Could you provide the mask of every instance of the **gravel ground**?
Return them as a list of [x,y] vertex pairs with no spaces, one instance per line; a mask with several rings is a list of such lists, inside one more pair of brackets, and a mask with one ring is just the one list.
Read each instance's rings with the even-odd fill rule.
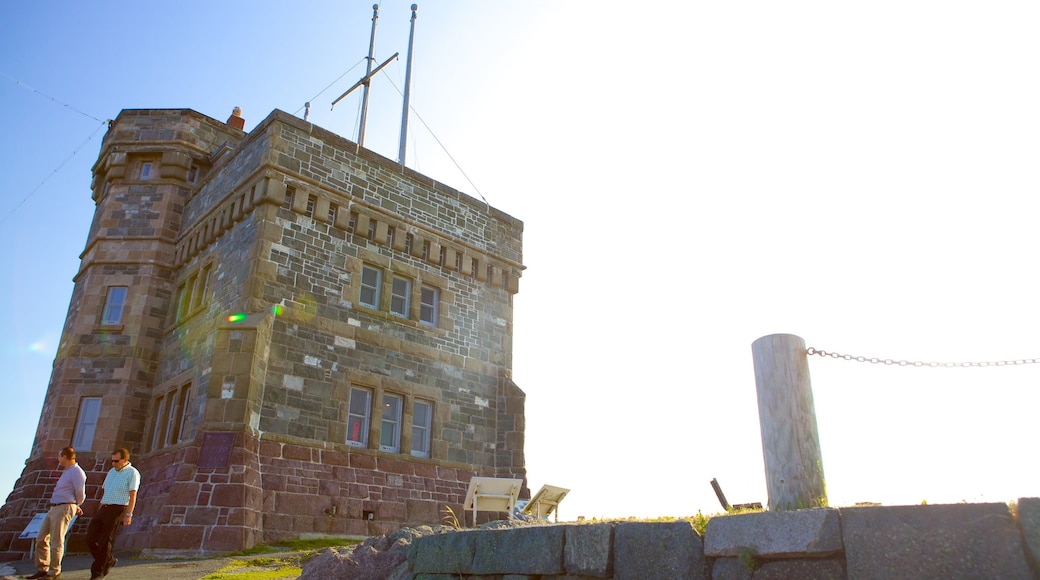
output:
[[[244,557],[232,558],[218,558],[194,560],[131,560],[127,554],[115,554],[120,561],[110,572],[105,580],[198,580],[225,567],[233,560],[249,559]],[[92,558],[86,554],[68,554],[63,560],[61,580],[89,580]],[[32,559],[0,563],[0,579],[6,580],[23,578],[36,572]],[[275,554],[266,554],[258,556],[275,556]],[[288,554],[280,553],[279,558]]]

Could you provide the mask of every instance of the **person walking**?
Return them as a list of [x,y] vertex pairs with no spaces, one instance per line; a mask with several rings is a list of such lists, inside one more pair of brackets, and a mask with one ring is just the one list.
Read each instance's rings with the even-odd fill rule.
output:
[[37,572],[27,578],[36,580],[44,578],[59,579],[61,574],[61,564],[64,553],[66,533],[74,517],[83,514],[80,506],[85,499],[86,474],[76,461],[76,451],[71,447],[65,447],[59,453],[59,463],[62,473],[56,484],[50,500],[50,507],[41,525],[37,535],[34,555]]
[[130,452],[123,447],[113,451],[111,457],[112,467],[107,474],[103,484],[104,491],[100,506],[92,518],[88,527],[87,538],[88,547],[94,559],[91,568],[91,580],[102,580],[117,562],[112,556],[112,547],[116,533],[120,527],[131,523],[136,501],[137,491],[140,485],[140,474],[130,463]]

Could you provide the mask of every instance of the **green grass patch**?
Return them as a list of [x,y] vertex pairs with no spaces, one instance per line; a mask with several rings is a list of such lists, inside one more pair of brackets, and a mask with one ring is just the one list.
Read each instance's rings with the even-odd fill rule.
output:
[[221,570],[212,574],[205,576],[200,580],[276,580],[292,578],[298,578],[302,573],[302,568],[293,566],[282,566],[274,569],[241,571],[236,571],[242,566],[229,566]]

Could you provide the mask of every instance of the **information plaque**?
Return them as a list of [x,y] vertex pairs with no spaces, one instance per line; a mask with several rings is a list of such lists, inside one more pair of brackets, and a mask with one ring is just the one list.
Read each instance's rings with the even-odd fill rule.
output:
[[229,432],[211,432],[204,434],[203,442],[200,449],[197,467],[201,468],[210,468],[221,469],[229,467],[236,434]]

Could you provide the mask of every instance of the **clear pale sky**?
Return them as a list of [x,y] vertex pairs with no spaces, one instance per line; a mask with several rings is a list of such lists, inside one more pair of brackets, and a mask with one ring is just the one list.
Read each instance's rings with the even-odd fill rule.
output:
[[[573,489],[561,506],[561,518],[685,515],[721,509],[708,482],[717,477],[731,502],[767,501],[751,352],[752,341],[774,333],[796,334],[816,348],[869,357],[942,362],[999,361],[1040,357],[1037,259],[1040,176],[1040,6],[1032,2],[726,2],[600,3],[564,1],[484,2],[418,2],[412,96],[408,166],[524,220],[524,272],[515,301],[514,378],[527,394],[527,467],[532,491],[546,483]],[[30,450],[92,212],[89,183],[107,120],[125,108],[189,108],[223,121],[240,105],[248,131],[276,108],[300,115],[311,100],[311,122],[355,140],[360,97],[350,96],[330,111],[330,103],[363,75],[371,25],[371,2],[180,2],[166,6],[127,2],[0,2],[0,273],[0,297],[8,312],[0,342],[4,416],[0,424],[0,494],[9,494]],[[1007,501],[1040,494],[1037,411],[1040,406],[1040,365],[988,368],[902,368],[811,357],[810,368],[830,504]],[[365,146],[393,160],[397,157],[404,63],[397,61],[374,81]],[[376,59],[406,52],[411,1],[382,2],[376,40]]]

